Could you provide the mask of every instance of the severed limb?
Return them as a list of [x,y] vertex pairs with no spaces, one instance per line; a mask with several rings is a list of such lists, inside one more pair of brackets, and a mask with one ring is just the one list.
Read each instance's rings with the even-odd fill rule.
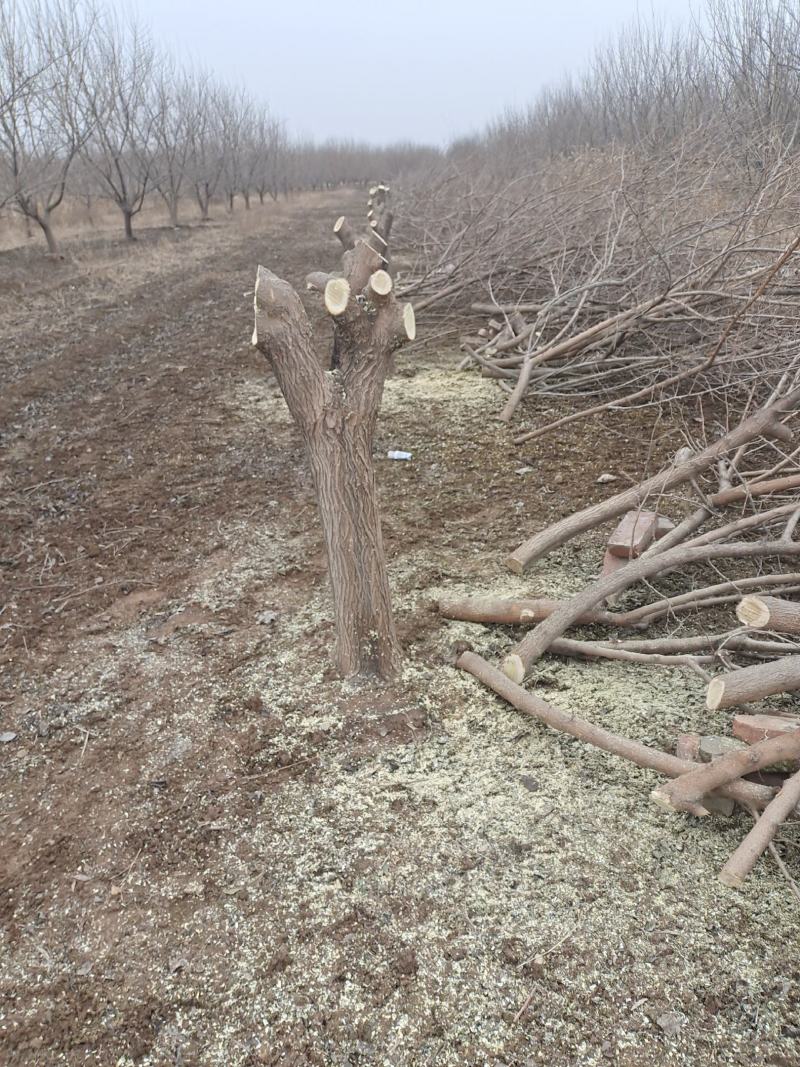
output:
[[776,641],[761,640],[746,636],[737,631],[676,638],[665,637],[646,640],[625,640],[611,639],[600,642],[556,639],[549,650],[555,654],[563,654],[562,650],[569,648],[577,655],[600,656],[607,658],[615,658],[614,653],[636,654],[644,658],[650,655],[655,657],[690,656],[706,653],[713,653],[707,656],[708,661],[712,661],[717,657],[713,654],[722,649],[756,655],[784,655],[788,652],[800,651],[800,646],[786,644]]
[[720,879],[727,887],[740,888],[762,854],[770,845],[780,826],[795,810],[800,802],[800,770],[788,779],[775,797],[768,805],[761,816],[720,872]]
[[[690,762],[614,733],[595,724],[553,707],[536,695],[525,690],[477,654],[469,651],[461,654],[456,665],[471,674],[520,711],[541,721],[552,728],[632,762],[641,767],[658,771],[670,777],[677,777],[694,769],[696,765]],[[720,787],[719,792],[742,804],[750,804],[759,810],[765,807],[773,797],[775,790],[753,783],[737,780]]]
[[[742,592],[752,588],[777,587],[781,592],[800,591],[800,571],[785,574],[765,575],[727,581],[669,597],[623,612],[598,609],[588,611],[575,620],[575,625],[587,625],[600,624],[624,628],[644,628],[655,620],[671,614],[734,602],[740,598]],[[458,599],[443,598],[438,601],[438,611],[444,618],[477,623],[493,623],[503,625],[533,625],[552,615],[554,611],[569,601],[544,598],[508,598],[487,595]]]
[[345,216],[340,216],[334,224],[333,231],[346,251],[352,250],[355,246],[356,242],[356,234],[352,227]]
[[724,709],[762,699],[768,696],[800,689],[800,656],[786,656],[784,658],[732,671],[714,678],[708,685],[706,704],[709,710]]
[[643,555],[656,555],[684,541],[686,537],[700,529],[713,513],[713,508],[726,506],[763,496],[795,489],[800,487],[800,475],[792,475],[779,478],[756,480],[731,488],[724,489],[708,497],[707,502],[686,518],[660,540],[655,542],[646,551]]
[[769,630],[779,633],[800,634],[800,604],[761,594],[755,594],[744,597],[739,604],[736,611],[738,619],[746,626],[762,630]]
[[800,398],[800,389],[796,389],[773,405],[761,409],[730,432],[689,459],[675,464],[644,482],[561,520],[522,544],[508,557],[507,564],[513,572],[522,573],[538,558],[581,533],[640,506],[649,498],[656,497],[696,477],[723,456],[758,436],[777,432],[781,415]]
[[[541,598],[531,599],[507,599],[490,596],[459,599],[439,599],[438,610],[443,617],[456,620],[481,623],[495,623],[504,625],[531,624],[546,618],[564,602],[562,601]],[[593,610],[582,615],[576,620],[576,624],[586,624],[603,623],[611,625],[620,625],[617,613],[600,610]]]

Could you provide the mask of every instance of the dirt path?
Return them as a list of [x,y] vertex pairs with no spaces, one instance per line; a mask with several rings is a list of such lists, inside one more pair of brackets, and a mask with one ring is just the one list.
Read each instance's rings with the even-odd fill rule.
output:
[[[307,270],[336,262],[329,221],[358,202],[347,194],[254,213],[250,219],[175,236],[153,235],[132,252],[106,246],[79,248],[76,260],[42,266],[23,253],[0,257],[1,374],[0,733],[16,735],[0,747],[0,904],[2,920],[0,1063],[12,1065],[276,1065],[795,1064],[800,1052],[798,922],[779,876],[766,863],[741,896],[718,890],[713,875],[743,833],[739,820],[698,827],[647,805],[651,777],[533,727],[446,665],[453,642],[465,638],[494,655],[509,635],[439,621],[428,605],[438,593],[520,588],[499,564],[505,550],[575,502],[609,492],[595,482],[625,443],[631,476],[675,439],[637,413],[521,456],[491,417],[497,402],[491,383],[454,372],[452,355],[411,354],[387,388],[376,451],[392,577],[408,664],[396,687],[359,690],[328,675],[329,615],[322,544],[300,444],[272,381],[249,347],[251,278],[260,259],[299,283]],[[679,729],[709,728],[699,680],[678,673],[545,661],[536,679],[561,704],[666,747]],[[527,586],[551,594],[576,586],[597,565],[597,549],[588,542],[555,555]],[[390,447],[414,452],[411,464],[381,459]]]

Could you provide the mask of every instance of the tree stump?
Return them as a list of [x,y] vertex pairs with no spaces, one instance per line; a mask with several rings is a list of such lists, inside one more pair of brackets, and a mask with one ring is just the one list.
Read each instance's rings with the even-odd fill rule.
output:
[[335,615],[335,663],[342,677],[370,673],[390,678],[399,667],[400,651],[394,623],[372,463],[373,439],[385,380],[395,348],[416,335],[412,305],[400,306],[394,296],[392,279],[385,270],[385,247],[373,234],[355,239],[345,219],[339,219],[334,230],[344,246],[342,276],[330,276],[315,272],[307,277],[308,288],[323,290],[326,309],[334,321],[334,350],[329,370],[321,366],[314,350],[312,327],[294,287],[259,265],[255,293],[255,330],[252,343],[268,358],[285,399],[306,446],[326,544]]

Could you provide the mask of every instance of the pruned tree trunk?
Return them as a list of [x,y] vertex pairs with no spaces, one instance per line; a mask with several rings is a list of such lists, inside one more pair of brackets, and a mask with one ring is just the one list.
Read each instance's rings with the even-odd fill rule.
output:
[[132,223],[133,213],[124,207],[122,210],[124,219],[124,230],[126,239],[130,241],[135,240]]
[[336,366],[324,371],[315,355],[311,324],[293,287],[261,266],[257,273],[255,346],[268,357],[292,415],[303,436],[309,458],[327,550],[336,622],[335,662],[342,676],[374,672],[385,678],[394,675],[401,656],[394,623],[372,463],[373,440],[384,382],[394,348],[415,335],[412,306],[400,307],[393,294],[391,280],[382,268],[383,258],[367,236],[343,255],[343,277],[328,277],[317,272],[309,276],[308,286],[323,290],[326,309],[334,320]]

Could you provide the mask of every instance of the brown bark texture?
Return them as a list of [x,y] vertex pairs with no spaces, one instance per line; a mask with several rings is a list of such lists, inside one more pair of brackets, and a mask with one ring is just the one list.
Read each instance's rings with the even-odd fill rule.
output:
[[762,699],[768,696],[800,689],[800,656],[786,656],[784,658],[739,669],[713,678],[708,687],[706,703],[709,710],[724,709]]
[[[407,317],[390,290],[378,299],[369,285],[372,275],[384,266],[384,257],[369,234],[344,252],[342,261],[346,301],[325,300],[328,310],[335,306],[333,367],[324,369],[315,352],[311,323],[293,286],[260,265],[255,292],[256,322],[253,343],[269,360],[293,418],[303,437],[313,478],[326,545],[334,606],[336,667],[343,676],[374,673],[388,679],[399,667],[400,651],[393,616],[372,461],[373,439],[384,383],[394,349],[407,340]],[[337,298],[342,293],[341,277],[327,284],[337,283]]]

